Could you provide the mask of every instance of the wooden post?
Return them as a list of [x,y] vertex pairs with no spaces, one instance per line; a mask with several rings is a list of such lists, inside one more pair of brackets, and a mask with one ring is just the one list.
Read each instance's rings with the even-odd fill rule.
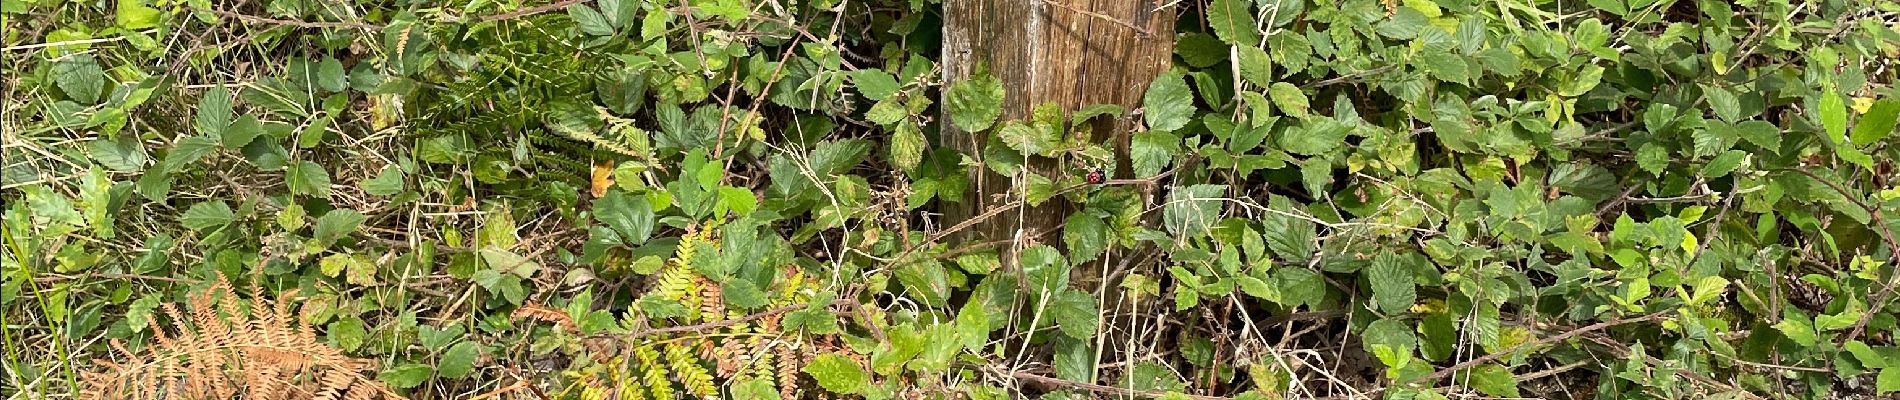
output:
[[[943,74],[948,84],[965,80],[981,65],[1004,84],[1006,96],[1000,121],[1025,120],[1037,104],[1053,102],[1069,113],[1091,104],[1119,104],[1131,113],[1137,109],[1151,80],[1172,65],[1174,10],[1167,0],[948,0],[944,2]],[[1057,199],[1038,207],[1006,213],[980,222],[958,235],[960,242],[1015,239],[1005,252],[1004,264],[1013,265],[1011,254],[1029,242],[1058,244],[1059,227],[1072,207]],[[1008,178],[979,167],[971,172],[969,190],[962,204],[946,210],[946,223],[955,224],[1021,197]],[[1113,144],[1120,167],[1115,176],[1129,176],[1127,150],[1131,131],[1139,121],[1139,116],[1117,119],[1099,118],[1092,127],[1093,140]],[[987,136],[983,133],[962,132],[945,122],[941,136],[944,144],[979,159]],[[1028,167],[1035,172],[1051,176],[1062,167],[1049,159],[1032,156]],[[1076,277],[1094,279],[1094,274],[1077,267]]]

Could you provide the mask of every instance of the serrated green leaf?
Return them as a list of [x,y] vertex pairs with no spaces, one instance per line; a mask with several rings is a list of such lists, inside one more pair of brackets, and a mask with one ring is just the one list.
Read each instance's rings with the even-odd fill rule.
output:
[[205,135],[220,136],[233,120],[232,99],[229,90],[222,86],[217,86],[206,91],[199,100],[194,121],[198,133]]
[[331,243],[355,231],[367,218],[354,210],[348,209],[336,209],[328,212],[317,219],[312,237],[322,243]]
[[59,61],[54,63],[52,71],[55,83],[66,96],[75,102],[85,105],[97,104],[100,99],[104,86],[105,75],[95,58],[89,54],[84,54]]
[[292,193],[320,197],[328,197],[330,189],[330,178],[328,172],[321,166],[311,161],[304,160],[290,165],[285,174],[286,183]]
[[1819,121],[1824,128],[1828,139],[1837,144],[1847,139],[1847,110],[1844,101],[1838,93],[1828,90],[1820,96],[1818,107]]
[[838,353],[825,353],[815,357],[801,369],[827,390],[839,394],[857,394],[864,391],[869,385],[869,377],[862,367],[847,357]]
[[264,126],[256,117],[247,114],[232,122],[221,135],[222,145],[228,149],[239,149],[249,144],[260,135],[264,133]]
[[1206,6],[1207,23],[1221,39],[1230,45],[1245,47],[1259,46],[1260,42],[1260,35],[1256,28],[1256,23],[1250,1],[1236,0],[1214,0]]
[[229,206],[222,201],[207,201],[195,204],[180,215],[179,222],[186,227],[195,230],[203,231],[211,228],[220,227],[231,222],[235,219],[235,213]]
[[1304,118],[1308,116],[1309,106],[1307,97],[1298,87],[1286,82],[1275,82],[1270,87],[1268,93],[1276,109],[1289,116]]
[[598,36],[608,36],[614,34],[614,29],[610,22],[601,14],[589,6],[577,4],[566,8],[567,13],[581,31],[588,34]]
[[1066,335],[1075,339],[1090,339],[1095,335],[1100,316],[1095,299],[1088,293],[1077,290],[1067,289],[1053,299],[1048,312],[1052,315],[1061,331]]
[[1367,279],[1371,284],[1373,291],[1373,301],[1380,310],[1388,314],[1401,313],[1410,308],[1416,300],[1416,286],[1414,278],[1415,268],[1411,258],[1394,252],[1382,252],[1374,258],[1367,272]]
[[1732,123],[1736,122],[1742,117],[1740,107],[1740,101],[1734,93],[1725,88],[1708,86],[1705,86],[1705,92],[1707,100],[1715,114],[1724,121]]
[[866,97],[874,101],[883,100],[898,92],[900,84],[890,73],[876,69],[864,69],[856,71],[850,75],[853,83],[858,91]]
[[1238,57],[1237,62],[1241,76],[1249,82],[1264,87],[1270,86],[1273,82],[1272,65],[1270,57],[1267,52],[1259,48],[1251,46],[1239,46],[1237,50]]
[[1886,138],[1895,130],[1897,121],[1900,117],[1900,99],[1892,98],[1886,98],[1877,101],[1862,115],[1853,128],[1850,139],[1857,146],[1867,146]]
[[1177,189],[1169,194],[1164,210],[1163,219],[1168,232],[1176,237],[1193,237],[1201,235],[1219,219],[1224,202],[1223,197],[1228,187],[1224,185],[1199,184]]
[[433,375],[434,369],[427,365],[410,363],[379,372],[377,379],[395,388],[407,389],[419,386]]
[[483,347],[479,344],[473,342],[465,341],[452,346],[444,352],[436,367],[436,372],[447,378],[460,378],[465,376],[472,370],[475,360],[480,357],[483,352]]
[[1149,85],[1143,97],[1144,119],[1149,128],[1153,130],[1172,131],[1186,126],[1193,116],[1195,107],[1192,94],[1182,73],[1170,70],[1157,76]]
[[979,73],[952,85],[945,96],[944,104],[952,122],[960,129],[970,132],[976,132],[988,129],[1001,114],[1005,93],[1001,81],[985,73]]
[[1147,131],[1134,133],[1130,146],[1130,154],[1133,172],[1138,179],[1157,175],[1172,162],[1176,154],[1180,152],[1180,137],[1170,132]]
[[1471,386],[1479,391],[1489,395],[1504,398],[1515,398],[1520,397],[1519,384],[1508,368],[1501,365],[1487,363],[1469,369],[1469,382]]
[[1747,157],[1747,153],[1740,150],[1729,150],[1711,160],[1703,167],[1702,174],[1707,177],[1712,178],[1717,178],[1725,176],[1734,171]]
[[402,192],[405,188],[404,174],[396,165],[387,165],[373,178],[362,181],[359,185],[366,193],[378,196],[389,196]]
[[1063,226],[1063,240],[1072,259],[1077,263],[1091,261],[1102,255],[1107,249],[1109,245],[1109,227],[1101,218],[1085,213],[1074,213],[1069,216]]

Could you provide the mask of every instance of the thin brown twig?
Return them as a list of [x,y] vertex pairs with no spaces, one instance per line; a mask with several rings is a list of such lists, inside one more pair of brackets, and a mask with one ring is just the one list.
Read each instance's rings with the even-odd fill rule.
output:
[[[1425,376],[1409,380],[1399,385],[1408,385],[1427,382],[1434,382],[1445,378],[1458,371],[1470,368],[1508,356],[1520,350],[1558,342],[1579,336],[1591,332],[1621,325],[1651,321],[1661,319],[1666,316],[1665,312],[1658,312],[1637,317],[1613,319],[1582,327],[1556,335],[1521,344],[1505,350],[1493,352],[1484,356],[1471,359],[1437,371]],[[1365,393],[1366,396],[1374,396],[1387,388],[1379,388]]]

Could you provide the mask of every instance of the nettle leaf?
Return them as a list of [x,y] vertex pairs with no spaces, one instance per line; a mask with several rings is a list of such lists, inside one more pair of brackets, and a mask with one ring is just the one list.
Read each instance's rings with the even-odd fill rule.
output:
[[1258,46],[1260,42],[1260,35],[1256,28],[1257,23],[1252,12],[1251,1],[1239,0],[1214,0],[1206,8],[1207,23],[1223,41],[1234,46],[1247,47]]
[[1004,88],[1000,80],[984,72],[980,72],[965,80],[952,84],[944,99],[944,104],[952,122],[960,129],[971,132],[983,131],[989,128],[1001,114],[1005,93]]
[[1164,210],[1164,224],[1169,232],[1176,237],[1193,237],[1201,235],[1219,219],[1224,200],[1224,195],[1228,187],[1224,185],[1199,184],[1177,189],[1169,194]]
[[1191,91],[1180,71],[1171,70],[1157,76],[1150,84],[1144,95],[1143,104],[1143,116],[1148,127],[1154,130],[1173,131],[1186,126],[1193,116],[1195,107]]
[[1877,101],[1863,114],[1853,128],[1850,140],[1857,146],[1867,146],[1888,137],[1895,129],[1897,121],[1900,117],[1900,99],[1892,98],[1885,98]]
[[1372,285],[1374,302],[1380,310],[1388,314],[1395,314],[1403,312],[1411,307],[1416,300],[1416,286],[1414,276],[1417,267],[1413,264],[1416,258],[1389,251],[1381,253],[1374,258],[1371,265],[1367,270],[1367,279]]

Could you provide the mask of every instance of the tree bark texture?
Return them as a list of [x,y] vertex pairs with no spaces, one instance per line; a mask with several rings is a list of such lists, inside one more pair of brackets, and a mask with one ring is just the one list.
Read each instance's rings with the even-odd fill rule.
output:
[[[1092,104],[1119,104],[1129,112],[1120,119],[1098,118],[1091,128],[1094,142],[1112,144],[1118,161],[1117,176],[1129,176],[1127,150],[1131,131],[1141,120],[1131,112],[1140,106],[1143,94],[1151,80],[1172,65],[1174,10],[1165,0],[948,0],[944,2],[943,72],[946,84],[962,81],[976,73],[980,65],[1003,84],[1006,94],[999,123],[1028,119],[1035,105],[1054,102],[1068,113]],[[1015,240],[1005,253],[1004,264],[1013,266],[1013,251],[1032,243],[1058,244],[1060,225],[1073,206],[1058,198],[1038,206],[989,218],[957,234],[956,241]],[[964,203],[946,209],[946,223],[956,224],[1023,196],[1010,178],[979,167],[972,170]],[[961,132],[947,122],[942,127],[942,143],[980,160],[987,132]],[[1031,156],[1028,165],[1032,172],[1060,178],[1064,167],[1055,160]]]

